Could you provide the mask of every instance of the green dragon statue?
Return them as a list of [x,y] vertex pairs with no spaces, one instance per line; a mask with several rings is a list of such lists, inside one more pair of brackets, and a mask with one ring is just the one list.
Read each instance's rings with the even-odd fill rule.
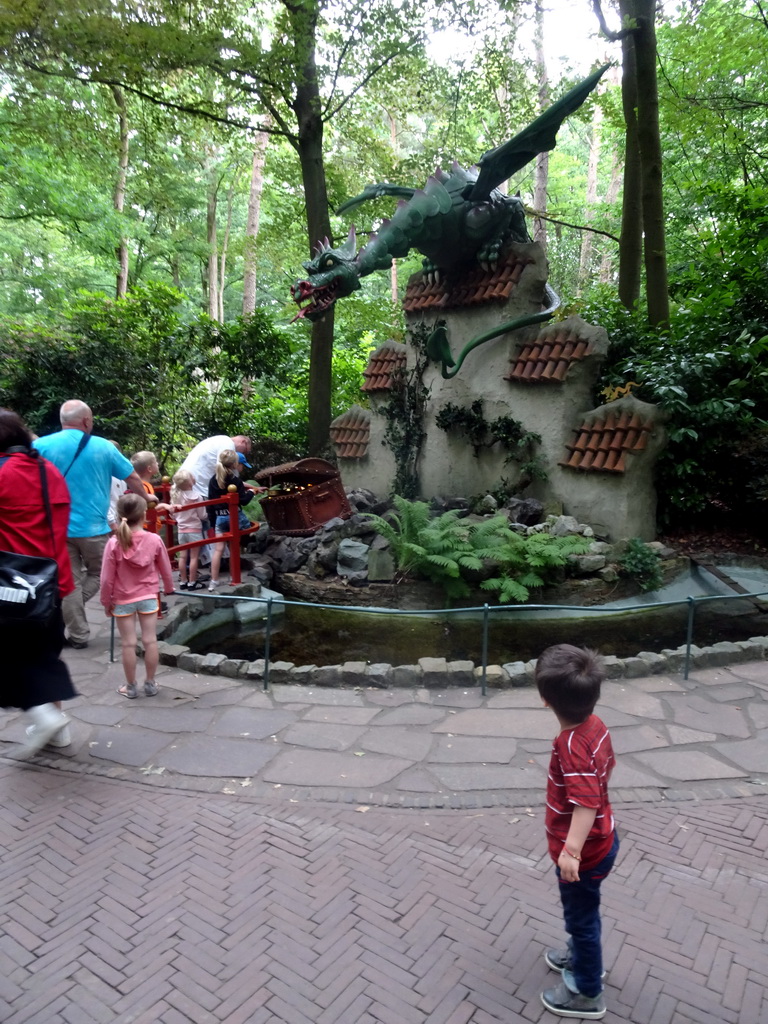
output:
[[[467,170],[455,162],[449,173],[438,167],[422,190],[380,182],[366,187],[362,194],[344,203],[337,212],[341,214],[379,196],[394,196],[401,199],[391,219],[386,219],[358,253],[354,224],[345,243],[335,249],[327,238],[317,244],[313,259],[303,264],[308,276],[291,286],[291,294],[299,309],[294,319],[305,318],[311,321],[321,318],[335,302],[360,288],[360,279],[377,270],[390,268],[393,258],[405,256],[413,248],[425,255],[425,269],[436,273],[452,271],[474,261],[486,267],[494,265],[504,247],[511,241],[530,242],[522,201],[499,191],[496,187],[539,154],[555,147],[557,131],[565,119],[580,107],[610,65],[606,65],[573,88],[510,141],[484,154],[478,166]],[[446,338],[435,338],[430,353],[443,362],[443,376],[453,376],[458,368],[450,356]],[[556,294],[547,287],[548,309],[525,319],[525,324],[550,318],[559,303]],[[515,328],[504,324],[496,334]],[[447,366],[455,366],[453,373],[447,373]],[[511,321],[516,326],[524,326],[523,322]]]

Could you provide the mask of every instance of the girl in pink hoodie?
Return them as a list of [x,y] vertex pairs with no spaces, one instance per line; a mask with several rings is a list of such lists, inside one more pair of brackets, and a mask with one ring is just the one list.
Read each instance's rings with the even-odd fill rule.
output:
[[173,592],[172,570],[165,547],[160,537],[143,529],[147,503],[138,495],[130,492],[118,500],[117,507],[118,524],[114,534],[107,542],[102,563],[100,599],[107,613],[116,618],[122,646],[122,660],[126,682],[117,692],[130,699],[137,698],[136,669],[136,621],[138,615],[143,646],[146,677],[144,692],[146,696],[154,696],[159,691],[154,678],[158,663],[156,627],[158,610],[158,573],[162,579],[166,596]]

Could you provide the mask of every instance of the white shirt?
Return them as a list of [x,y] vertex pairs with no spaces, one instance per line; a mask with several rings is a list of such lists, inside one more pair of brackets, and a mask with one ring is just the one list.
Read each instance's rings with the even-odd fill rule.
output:
[[220,452],[227,449],[235,450],[234,440],[230,437],[225,435],[217,435],[199,442],[190,452],[185,459],[180,468],[191,472],[195,479],[196,490],[206,495],[209,481],[214,474]]
[[125,481],[114,477],[112,477],[110,496],[110,504],[107,516],[108,522],[111,528],[117,525],[118,520],[116,508],[119,498],[128,492]]

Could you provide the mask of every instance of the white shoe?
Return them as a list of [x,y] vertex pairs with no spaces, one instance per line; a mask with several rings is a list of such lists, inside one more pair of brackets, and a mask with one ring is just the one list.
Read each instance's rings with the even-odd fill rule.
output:
[[[70,745],[72,741],[70,728],[67,724],[51,737],[45,745],[57,748],[62,748]],[[35,735],[35,731],[36,727],[33,725],[29,725],[26,730],[27,736],[31,738]]]
[[207,589],[210,593],[216,590],[218,586],[218,581],[213,579],[209,581]]
[[50,739],[48,745],[52,747],[60,748],[65,747],[70,745],[72,741],[70,727],[67,723],[63,728]]
[[26,729],[27,739],[20,753],[21,758],[30,757],[46,745],[68,725],[69,719],[52,703],[31,707],[27,713],[32,720],[32,724]]

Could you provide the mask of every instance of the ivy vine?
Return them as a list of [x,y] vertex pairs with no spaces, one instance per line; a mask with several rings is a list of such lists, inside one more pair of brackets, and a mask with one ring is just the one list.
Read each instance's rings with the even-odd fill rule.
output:
[[535,479],[546,479],[547,475],[540,456],[534,453],[534,447],[542,442],[539,433],[527,431],[521,423],[510,416],[501,416],[490,422],[484,417],[482,400],[478,399],[468,408],[448,403],[436,415],[436,424],[440,429],[466,438],[472,446],[475,457],[479,457],[480,451],[498,444],[508,452],[504,463],[518,462],[521,478],[517,487],[524,489]]
[[380,412],[386,417],[387,423],[383,444],[393,452],[396,468],[393,492],[405,498],[414,498],[419,494],[420,486],[418,463],[426,437],[424,421],[429,390],[423,383],[423,376],[429,361],[426,352],[426,341],[431,332],[425,324],[417,324],[410,333],[410,343],[416,353],[415,361],[410,368],[402,367],[392,373],[390,385],[390,401]]

